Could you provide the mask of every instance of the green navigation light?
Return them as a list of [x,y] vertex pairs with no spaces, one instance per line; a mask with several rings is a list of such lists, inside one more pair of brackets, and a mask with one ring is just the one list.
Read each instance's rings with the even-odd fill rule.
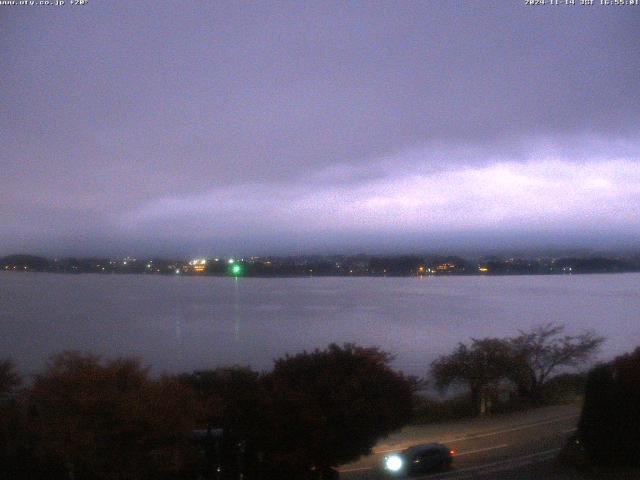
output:
[[238,276],[242,274],[242,267],[238,264],[233,264],[230,268],[230,273],[234,276]]

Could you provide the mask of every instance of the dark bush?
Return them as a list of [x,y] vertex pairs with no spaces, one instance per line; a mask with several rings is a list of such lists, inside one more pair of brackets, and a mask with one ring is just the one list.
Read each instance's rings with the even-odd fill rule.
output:
[[597,366],[589,373],[586,386],[585,399],[578,430],[579,436],[591,461],[598,465],[640,465],[640,348],[637,348],[634,352],[617,358],[609,364]]
[[556,376],[547,381],[542,389],[541,396],[541,403],[547,405],[554,405],[568,403],[574,403],[578,398],[584,395],[587,378],[587,373],[565,373]]
[[443,422],[467,418],[475,417],[477,413],[475,405],[469,402],[467,393],[444,399],[437,399],[427,396],[420,396],[416,399],[414,413],[414,423],[421,424]]

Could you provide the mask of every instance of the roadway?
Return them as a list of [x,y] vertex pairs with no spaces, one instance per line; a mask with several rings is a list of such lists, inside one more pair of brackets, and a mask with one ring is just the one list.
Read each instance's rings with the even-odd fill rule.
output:
[[552,468],[552,461],[575,429],[579,416],[579,405],[567,405],[536,409],[526,412],[443,424],[408,427],[376,446],[372,455],[363,458],[356,462],[339,468],[341,478],[351,480],[370,480],[387,478],[379,468],[385,455],[419,443],[440,442],[456,451],[452,468],[445,472],[437,472],[423,477],[432,480],[460,480],[474,478],[499,478],[503,480],[510,478],[540,478],[540,468],[548,470]]

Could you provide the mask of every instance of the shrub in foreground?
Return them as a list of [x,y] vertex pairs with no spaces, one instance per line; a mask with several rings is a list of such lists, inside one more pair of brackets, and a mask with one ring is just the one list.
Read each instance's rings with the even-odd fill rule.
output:
[[451,421],[475,417],[477,412],[474,405],[470,403],[467,394],[460,394],[456,396],[444,399],[438,399],[431,396],[420,395],[416,398],[415,403],[413,422],[417,424],[425,424]]
[[579,424],[578,435],[591,461],[599,465],[640,465],[640,347],[632,353],[617,357],[613,362],[595,367],[588,375],[585,394],[585,400]]

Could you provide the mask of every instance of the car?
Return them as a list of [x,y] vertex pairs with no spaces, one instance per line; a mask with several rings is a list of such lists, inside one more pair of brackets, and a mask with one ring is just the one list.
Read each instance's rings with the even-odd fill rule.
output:
[[412,446],[400,452],[388,455],[383,460],[383,469],[387,474],[395,476],[408,476],[441,469],[449,468],[452,462],[455,451],[442,444],[436,443],[429,443]]

